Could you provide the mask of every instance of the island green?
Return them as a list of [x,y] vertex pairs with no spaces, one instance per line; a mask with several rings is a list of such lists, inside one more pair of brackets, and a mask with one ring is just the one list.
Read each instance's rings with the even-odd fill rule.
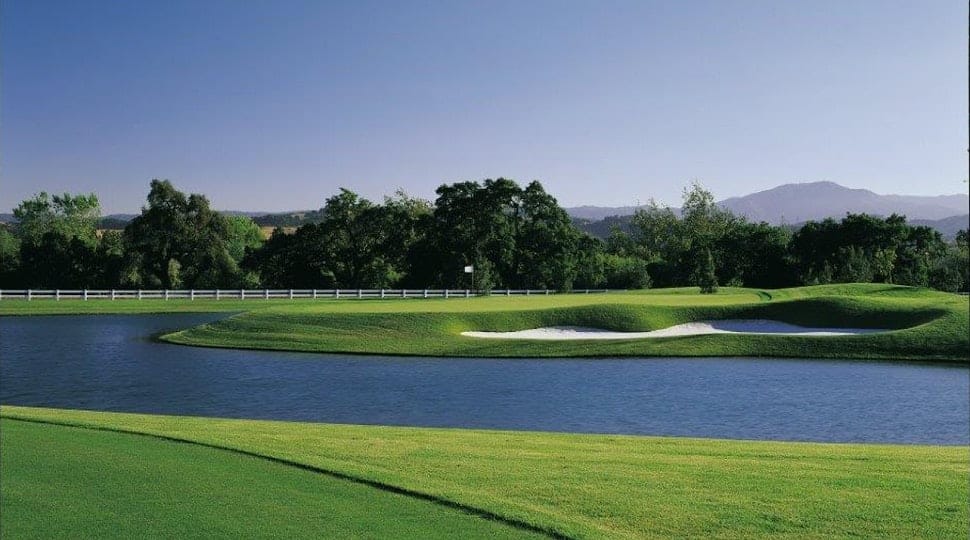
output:
[[[339,353],[468,357],[734,356],[868,359],[970,362],[970,306],[966,296],[918,288],[881,284],[844,284],[772,290],[723,288],[716,294],[699,294],[696,289],[665,289],[599,294],[561,294],[507,297],[502,295],[453,299],[323,300],[169,301],[158,300],[78,301],[3,301],[0,314],[26,314],[194,311],[236,312],[219,321],[167,334],[160,339],[178,344],[215,347]],[[582,326],[617,331],[649,331],[689,322],[725,319],[765,319],[813,327],[883,329],[887,331],[862,335],[818,336],[729,334],[601,341],[587,340],[570,341],[498,340],[462,336],[463,331],[510,331],[552,326]]]

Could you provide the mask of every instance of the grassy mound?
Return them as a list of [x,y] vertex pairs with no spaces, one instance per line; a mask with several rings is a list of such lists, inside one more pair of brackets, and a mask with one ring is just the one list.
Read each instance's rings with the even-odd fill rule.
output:
[[[729,289],[717,295],[699,295],[693,290],[674,289],[617,294],[511,298],[499,297],[453,300],[324,303],[280,305],[248,311],[217,322],[166,335],[164,340],[187,345],[343,353],[483,357],[664,356],[750,356],[970,361],[970,319],[966,297],[904,287],[880,285],[838,285],[767,291]],[[886,333],[851,336],[715,335],[610,341],[565,341],[487,340],[460,336],[463,331],[511,331],[562,325],[593,327],[617,331],[650,331],[688,322],[721,319],[770,319],[804,326],[878,328],[894,330]]]
[[[410,491],[489,512],[570,537],[746,537],[811,538],[845,537],[914,538],[965,538],[968,515],[970,456],[964,447],[817,444],[336,425],[88,412],[4,406],[2,488],[4,532],[27,531],[46,518],[51,526],[80,526],[94,533],[119,523],[132,533],[162,531],[177,517],[186,520],[185,530],[234,533],[264,518],[298,534],[300,526],[316,538],[345,525],[332,536],[425,537],[435,522],[470,528],[454,536],[517,531],[446,513],[432,519],[433,511],[419,505],[405,511],[405,502],[316,477],[210,449],[53,426],[25,426],[14,418],[147,433],[264,455]],[[329,511],[323,500],[337,500],[333,529],[312,515]]]
[[3,510],[0,525],[6,538],[240,538],[267,537],[282,538],[360,537],[383,538],[511,538],[543,536],[438,504],[266,460],[227,451],[127,434],[4,419],[0,436]]

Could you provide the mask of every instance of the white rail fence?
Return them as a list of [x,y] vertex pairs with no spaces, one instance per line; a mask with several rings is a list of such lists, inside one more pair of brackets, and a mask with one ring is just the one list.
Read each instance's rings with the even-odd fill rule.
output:
[[610,292],[610,289],[580,289],[566,292],[544,289],[506,289],[485,291],[468,289],[226,289],[126,290],[117,289],[101,290],[76,289],[68,290],[55,289],[35,290],[31,289],[11,290],[0,289],[0,300],[116,300],[145,299],[168,300],[203,300],[240,299],[244,300],[295,299],[431,298],[468,298],[474,296],[521,296],[563,294],[601,294]]

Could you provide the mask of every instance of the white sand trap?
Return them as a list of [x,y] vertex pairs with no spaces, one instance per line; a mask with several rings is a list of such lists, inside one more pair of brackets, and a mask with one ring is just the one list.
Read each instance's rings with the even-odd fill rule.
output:
[[759,334],[815,336],[837,336],[866,334],[888,331],[884,329],[839,328],[821,328],[803,327],[777,321],[765,320],[718,320],[687,323],[653,331],[639,332],[619,332],[586,327],[564,326],[547,327],[509,332],[490,332],[472,331],[462,332],[462,336],[484,338],[544,340],[611,340],[672,337],[717,334]]

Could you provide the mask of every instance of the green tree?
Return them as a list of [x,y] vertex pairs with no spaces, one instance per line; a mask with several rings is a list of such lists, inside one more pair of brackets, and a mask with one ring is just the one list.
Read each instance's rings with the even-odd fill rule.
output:
[[22,282],[20,278],[20,248],[21,242],[4,224],[0,224],[0,288],[18,288],[22,286]]
[[605,259],[607,254],[604,250],[603,242],[587,234],[583,234],[578,238],[576,255],[577,259],[577,274],[573,286],[578,289],[592,289],[605,288],[607,283]]
[[124,245],[122,232],[117,230],[102,230],[96,250],[96,257],[99,268],[95,286],[99,288],[118,288],[122,282],[122,275],[124,264]]
[[638,250],[625,245],[624,252],[610,251],[619,254],[636,254],[648,262],[666,261],[675,263],[688,248],[681,221],[670,207],[659,205],[654,199],[650,199],[647,205],[636,210],[631,222],[632,239]]
[[39,244],[46,233],[55,233],[69,240],[75,238],[95,244],[97,224],[100,218],[100,202],[95,194],[82,194],[74,195],[67,193],[51,196],[44,191],[29,199],[22,201],[14,210],[14,215],[17,220],[17,232],[22,242],[35,244]]
[[476,268],[476,280],[479,288],[514,287],[517,266],[515,247],[521,213],[521,188],[509,179],[485,180],[482,185],[477,182],[464,182],[439,186],[428,238],[418,252],[427,259],[423,272],[429,282],[445,287],[465,287],[466,279],[463,266],[472,265]]
[[700,288],[700,292],[709,294],[716,293],[718,289],[718,285],[714,258],[709,248],[704,248],[698,261],[694,276],[694,284]]
[[226,216],[226,225],[227,237],[226,246],[230,256],[238,263],[242,261],[246,253],[247,249],[252,250],[256,249],[261,246],[264,241],[260,227],[250,218],[245,216]]
[[606,253],[602,255],[602,263],[605,280],[602,286],[612,289],[629,289],[633,290],[648,289],[652,283],[647,264],[643,259],[633,256],[624,256]]
[[749,223],[739,219],[715,244],[718,264],[717,273],[719,283],[727,285],[755,287],[778,288],[792,286],[798,283],[789,255],[789,246],[791,239],[791,231],[786,228],[773,226],[766,223]]
[[573,225],[568,215],[553,197],[547,193],[539,182],[533,181],[522,191],[520,221],[515,228],[517,235],[515,242],[516,286],[527,288],[570,290],[577,275],[578,249],[580,233]]
[[413,270],[427,282],[447,287],[466,287],[468,283],[462,267],[474,265],[476,283],[481,290],[496,287],[520,288],[524,287],[570,289],[577,278],[580,235],[565,212],[537,181],[522,188],[512,180],[499,178],[476,182],[463,182],[440,186],[437,191],[438,197],[424,239],[415,246]]
[[327,281],[318,267],[311,263],[311,259],[316,259],[313,253],[321,247],[315,240],[317,228],[315,224],[307,224],[300,227],[292,234],[286,234],[282,228],[276,228],[269,239],[259,249],[247,253],[242,264],[243,268],[257,275],[259,281],[264,287],[275,288],[315,288],[333,286],[332,278]]
[[233,287],[239,284],[241,277],[238,266],[228,251],[229,232],[226,219],[210,208],[208,200],[201,194],[186,195],[178,190],[167,180],[156,180],[151,181],[146,208],[125,227],[123,235],[127,265],[123,274],[130,285],[147,288],[159,288],[172,289],[182,287],[192,288]]
[[942,291],[955,292],[966,290],[970,277],[970,259],[968,259],[966,250],[961,250],[957,246],[953,246],[942,256],[933,261],[928,273],[929,286]]
[[21,283],[28,287],[70,288],[77,287],[90,287],[98,283],[101,267],[97,257],[98,236],[96,227],[100,216],[100,205],[96,195],[75,195],[67,194],[49,196],[45,191],[21,203],[14,210],[14,216],[18,219],[17,230],[20,239],[19,254]]

